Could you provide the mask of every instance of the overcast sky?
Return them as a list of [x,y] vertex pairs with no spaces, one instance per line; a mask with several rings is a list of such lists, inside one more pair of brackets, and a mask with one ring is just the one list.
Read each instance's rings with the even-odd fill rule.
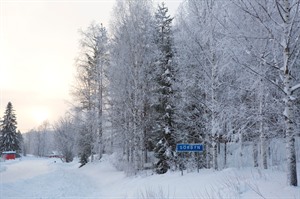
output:
[[[66,110],[71,99],[69,94],[72,83],[75,70],[74,63],[75,58],[79,50],[78,45],[80,37],[78,31],[80,28],[85,29],[93,20],[100,23],[103,23],[107,28],[114,3],[114,0],[72,1],[60,0],[28,1],[0,0],[0,111],[0,117],[4,117],[3,116],[7,103],[11,101],[16,112],[18,124],[18,128],[23,133],[38,126],[46,119],[53,122],[63,115]],[[182,0],[165,0],[166,4],[173,15]],[[160,0],[154,2],[161,2]]]

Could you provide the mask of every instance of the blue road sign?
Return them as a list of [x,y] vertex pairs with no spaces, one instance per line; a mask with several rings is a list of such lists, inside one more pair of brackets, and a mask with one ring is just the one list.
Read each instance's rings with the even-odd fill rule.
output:
[[203,151],[203,145],[201,144],[177,144],[176,148],[177,152],[199,152]]

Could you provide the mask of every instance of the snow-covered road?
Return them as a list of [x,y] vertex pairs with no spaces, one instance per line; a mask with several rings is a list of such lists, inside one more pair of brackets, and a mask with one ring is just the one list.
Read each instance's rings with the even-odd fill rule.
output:
[[55,199],[68,197],[72,198],[74,197],[79,198],[87,196],[96,196],[99,191],[92,180],[87,176],[81,174],[76,163],[66,164],[62,163],[59,159],[29,158],[22,158],[24,160],[1,163],[5,167],[5,171],[0,173],[1,184],[0,187],[1,194],[0,195],[1,199],[24,198],[51,198]]
[[57,159],[26,157],[21,160],[17,160],[0,162],[0,199],[92,199],[135,199],[139,198],[146,199],[188,199],[225,198],[232,199],[236,198],[247,199],[263,198],[290,199],[296,199],[300,198],[300,187],[286,187],[285,173],[279,170],[270,169],[268,170],[263,170],[251,168],[239,169],[232,168],[221,171],[201,170],[200,173],[186,173],[182,176],[177,172],[171,172],[164,175],[151,175],[151,173],[128,177],[122,172],[116,170],[109,161],[110,157],[106,156],[101,162],[91,163],[79,169],[79,164],[75,162],[66,164]]

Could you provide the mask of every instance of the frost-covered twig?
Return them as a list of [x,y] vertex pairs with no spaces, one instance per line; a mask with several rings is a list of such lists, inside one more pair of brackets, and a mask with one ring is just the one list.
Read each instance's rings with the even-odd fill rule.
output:
[[146,188],[145,191],[139,192],[138,197],[138,198],[145,199],[171,199],[169,195],[169,189],[166,193],[162,187],[159,187],[158,191],[154,191],[154,190],[150,188]]
[[265,199],[267,198],[263,196],[260,190],[257,185],[258,184],[252,185],[249,183],[247,183],[249,188],[262,198]]

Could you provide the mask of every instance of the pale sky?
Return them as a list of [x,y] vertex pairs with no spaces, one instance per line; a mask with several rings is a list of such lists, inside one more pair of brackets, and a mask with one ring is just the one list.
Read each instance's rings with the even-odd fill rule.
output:
[[[70,89],[74,78],[75,70],[74,61],[79,51],[78,43],[80,38],[77,30],[84,29],[93,21],[103,23],[107,28],[114,3],[114,0],[71,1],[72,0],[40,0],[36,1],[22,0],[0,0],[0,116],[2,119],[7,103],[11,101],[16,112],[18,128],[23,133],[40,125],[45,119],[51,123],[55,121],[67,111],[69,102],[71,102]],[[175,11],[182,0],[166,0],[164,1],[169,8],[171,14],[174,15]],[[155,2],[161,2],[161,0],[155,0]]]

